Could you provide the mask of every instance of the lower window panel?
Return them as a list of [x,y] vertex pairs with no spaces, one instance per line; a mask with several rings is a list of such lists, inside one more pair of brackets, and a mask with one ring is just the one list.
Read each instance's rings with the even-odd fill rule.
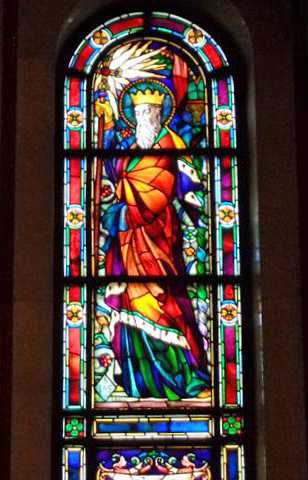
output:
[[147,448],[140,448],[100,450],[97,453],[97,480],[133,480],[137,479],[148,480],[161,480],[165,479],[180,480],[189,480],[193,478],[206,480],[210,480],[211,476],[211,465],[212,461],[211,448],[196,448],[184,447],[174,448],[151,447]]
[[172,447],[152,446],[140,448],[127,448],[123,447],[105,448],[97,448],[95,455],[95,472],[87,476],[86,459],[86,447],[74,445],[63,447],[62,480],[194,480],[245,480],[244,450],[242,445],[228,444],[220,447],[220,467],[218,463],[217,447],[212,446],[204,447]]

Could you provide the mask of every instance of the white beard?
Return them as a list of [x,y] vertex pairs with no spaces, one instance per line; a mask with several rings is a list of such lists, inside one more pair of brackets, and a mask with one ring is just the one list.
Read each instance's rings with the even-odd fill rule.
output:
[[137,123],[136,132],[136,142],[140,148],[151,148],[153,145],[156,137],[161,129],[161,125],[158,120],[151,119],[153,120],[151,122],[143,120],[142,122]]

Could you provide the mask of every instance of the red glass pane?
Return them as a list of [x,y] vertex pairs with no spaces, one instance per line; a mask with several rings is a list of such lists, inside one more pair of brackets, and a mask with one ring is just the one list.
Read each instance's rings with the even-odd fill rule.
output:
[[82,70],[85,64],[91,55],[94,51],[94,50],[90,45],[86,44],[79,53],[78,56],[78,57],[74,65],[74,67],[78,70]]
[[80,104],[80,80],[76,78],[71,78],[69,84],[70,82],[69,91],[69,102],[70,106],[79,106]]
[[202,49],[203,51],[209,59],[214,69],[222,66],[222,62],[220,57],[216,51],[213,47],[213,46],[208,43],[206,43],[206,44]]
[[114,34],[116,34],[124,30],[130,29],[136,27],[138,27],[142,26],[144,22],[143,18],[134,18],[132,19],[128,19],[121,21],[114,23],[116,24],[110,25],[108,26],[109,30]]

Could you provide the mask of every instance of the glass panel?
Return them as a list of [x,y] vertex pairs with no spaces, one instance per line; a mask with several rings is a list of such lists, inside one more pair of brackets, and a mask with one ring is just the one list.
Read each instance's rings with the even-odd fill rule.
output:
[[86,185],[86,160],[77,158],[64,159],[64,275],[73,277],[86,275]]
[[212,346],[212,306],[210,288],[195,283],[186,287],[177,282],[166,284],[162,282],[136,283],[132,282],[128,283],[111,283],[104,287],[97,289],[94,301],[94,383],[94,408],[133,408],[154,407],[159,408],[174,407],[185,408],[191,406],[208,406],[212,404],[213,371]]
[[188,21],[181,17],[175,15],[159,12],[154,12],[151,21],[151,30],[161,32],[165,34],[168,33],[185,43],[196,52],[205,64],[207,71],[211,71],[218,68],[228,65],[225,55],[221,49],[210,35],[198,26]]
[[148,448],[114,449],[97,451],[97,480],[135,480],[139,479],[146,480],[168,480],[168,476],[172,480],[190,480],[193,478],[197,480],[211,480],[211,463],[212,455],[211,448],[186,447],[172,448],[150,447]]
[[212,90],[213,112],[214,143],[214,147],[229,148],[236,148],[236,123],[235,110],[234,89],[233,78],[229,76],[220,80],[212,79]]
[[62,480],[86,480],[86,466],[85,449],[80,446],[68,446],[63,448],[62,473]]
[[66,439],[77,439],[84,438],[86,434],[86,421],[84,417],[78,416],[67,416],[63,418],[63,437]]
[[74,286],[70,286],[64,288],[63,330],[63,408],[71,410],[81,408],[85,408],[86,404],[86,287]]
[[97,57],[108,47],[118,39],[126,37],[143,29],[144,21],[142,17],[142,13],[136,12],[134,13],[122,15],[111,20],[101,25],[91,32],[81,43],[76,50],[69,64],[69,67],[89,73]]
[[228,436],[239,435],[243,433],[243,418],[240,416],[236,414],[225,414],[221,417],[220,422],[220,431],[221,435],[226,436]]
[[220,398],[220,405],[224,407],[240,407],[243,405],[242,378],[242,349],[241,326],[241,313],[240,290],[239,286],[227,284],[218,286],[218,312],[219,334],[219,376]]
[[207,145],[208,131],[207,91],[204,76],[200,68],[190,58],[188,62],[185,50],[163,40],[133,40],[116,47],[109,52],[96,67],[92,87],[92,136],[93,146],[97,148],[117,148],[122,149],[145,148],[170,148],[182,149],[188,147],[202,147]]
[[203,157],[178,156],[178,160],[167,156],[145,156],[132,158],[95,159],[92,170],[92,244],[94,248],[92,252],[92,272],[101,276],[109,275],[158,276],[211,273],[211,244],[209,179],[209,161]]
[[214,422],[212,418],[207,416],[185,415],[174,415],[170,416],[166,415],[134,416],[128,415],[114,416],[97,417],[94,422],[93,437],[103,439],[150,439],[197,438],[209,438],[213,436],[214,426]]
[[237,161],[235,157],[225,156],[221,158],[215,158],[215,189],[216,211],[216,242],[217,248],[216,252],[217,260],[217,274],[236,275],[240,274],[239,216],[238,189]]
[[232,445],[228,445],[223,447],[221,451],[221,460],[222,480],[245,480],[245,473],[244,454],[242,446]]
[[66,77],[64,85],[64,148],[69,149],[80,149],[85,148],[86,136],[86,80],[74,77]]

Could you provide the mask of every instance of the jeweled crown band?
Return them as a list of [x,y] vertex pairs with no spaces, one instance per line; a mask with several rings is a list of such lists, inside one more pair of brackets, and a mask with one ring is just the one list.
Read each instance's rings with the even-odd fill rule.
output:
[[140,90],[135,94],[133,93],[130,95],[134,106],[145,104],[157,105],[161,106],[163,102],[165,94],[164,93],[157,90],[153,91],[149,89],[144,90],[146,91],[140,91]]

